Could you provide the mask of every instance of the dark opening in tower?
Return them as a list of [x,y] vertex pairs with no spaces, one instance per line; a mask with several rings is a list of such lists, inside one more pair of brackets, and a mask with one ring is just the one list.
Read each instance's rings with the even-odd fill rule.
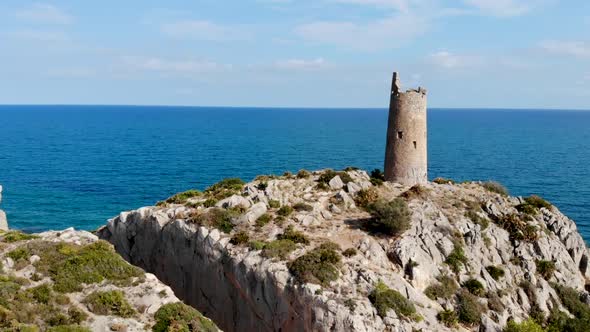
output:
[[403,131],[398,131],[398,139],[403,139]]
[[417,149],[417,141],[413,141],[414,148]]

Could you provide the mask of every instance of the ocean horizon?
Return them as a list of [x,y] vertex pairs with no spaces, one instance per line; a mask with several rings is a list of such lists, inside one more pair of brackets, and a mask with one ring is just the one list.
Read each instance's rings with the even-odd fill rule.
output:
[[[258,175],[328,168],[340,169],[353,165],[368,171],[383,167],[387,110],[382,108],[304,108],[78,105],[2,105],[0,128],[0,184],[5,187],[1,206],[7,213],[10,227],[27,231],[39,231],[73,227],[89,230],[95,229],[120,212],[154,204],[175,193],[193,188],[202,189],[226,177],[239,177],[248,181]],[[590,199],[590,179],[587,172],[590,161],[590,113],[585,110],[523,109],[469,109],[433,108],[428,110],[429,178],[444,177],[456,180],[495,180],[505,185],[513,195],[542,195],[576,222],[586,241],[590,241],[590,218],[586,204]]]

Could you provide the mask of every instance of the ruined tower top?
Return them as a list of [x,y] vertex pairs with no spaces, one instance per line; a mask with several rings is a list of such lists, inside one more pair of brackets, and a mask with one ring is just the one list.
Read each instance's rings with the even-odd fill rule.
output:
[[426,90],[421,88],[402,91],[398,73],[394,71],[392,81],[388,126],[384,168],[386,180],[410,186],[427,182],[427,105]]

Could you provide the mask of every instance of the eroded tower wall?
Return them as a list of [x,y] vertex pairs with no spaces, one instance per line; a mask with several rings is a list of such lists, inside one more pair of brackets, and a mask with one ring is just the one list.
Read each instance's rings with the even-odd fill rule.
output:
[[384,172],[386,180],[410,186],[427,182],[427,100],[426,91],[420,88],[416,90],[401,91],[397,73],[394,73],[392,83],[386,147]]

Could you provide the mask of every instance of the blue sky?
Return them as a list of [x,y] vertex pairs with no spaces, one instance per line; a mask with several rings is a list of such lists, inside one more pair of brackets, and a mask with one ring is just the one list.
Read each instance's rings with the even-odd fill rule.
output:
[[391,72],[398,70],[406,87],[423,86],[429,90],[430,106],[438,107],[566,108],[590,110],[590,0],[245,0],[91,1],[55,0],[48,2],[3,0],[0,6],[0,104],[97,104],[343,107],[387,107]]

